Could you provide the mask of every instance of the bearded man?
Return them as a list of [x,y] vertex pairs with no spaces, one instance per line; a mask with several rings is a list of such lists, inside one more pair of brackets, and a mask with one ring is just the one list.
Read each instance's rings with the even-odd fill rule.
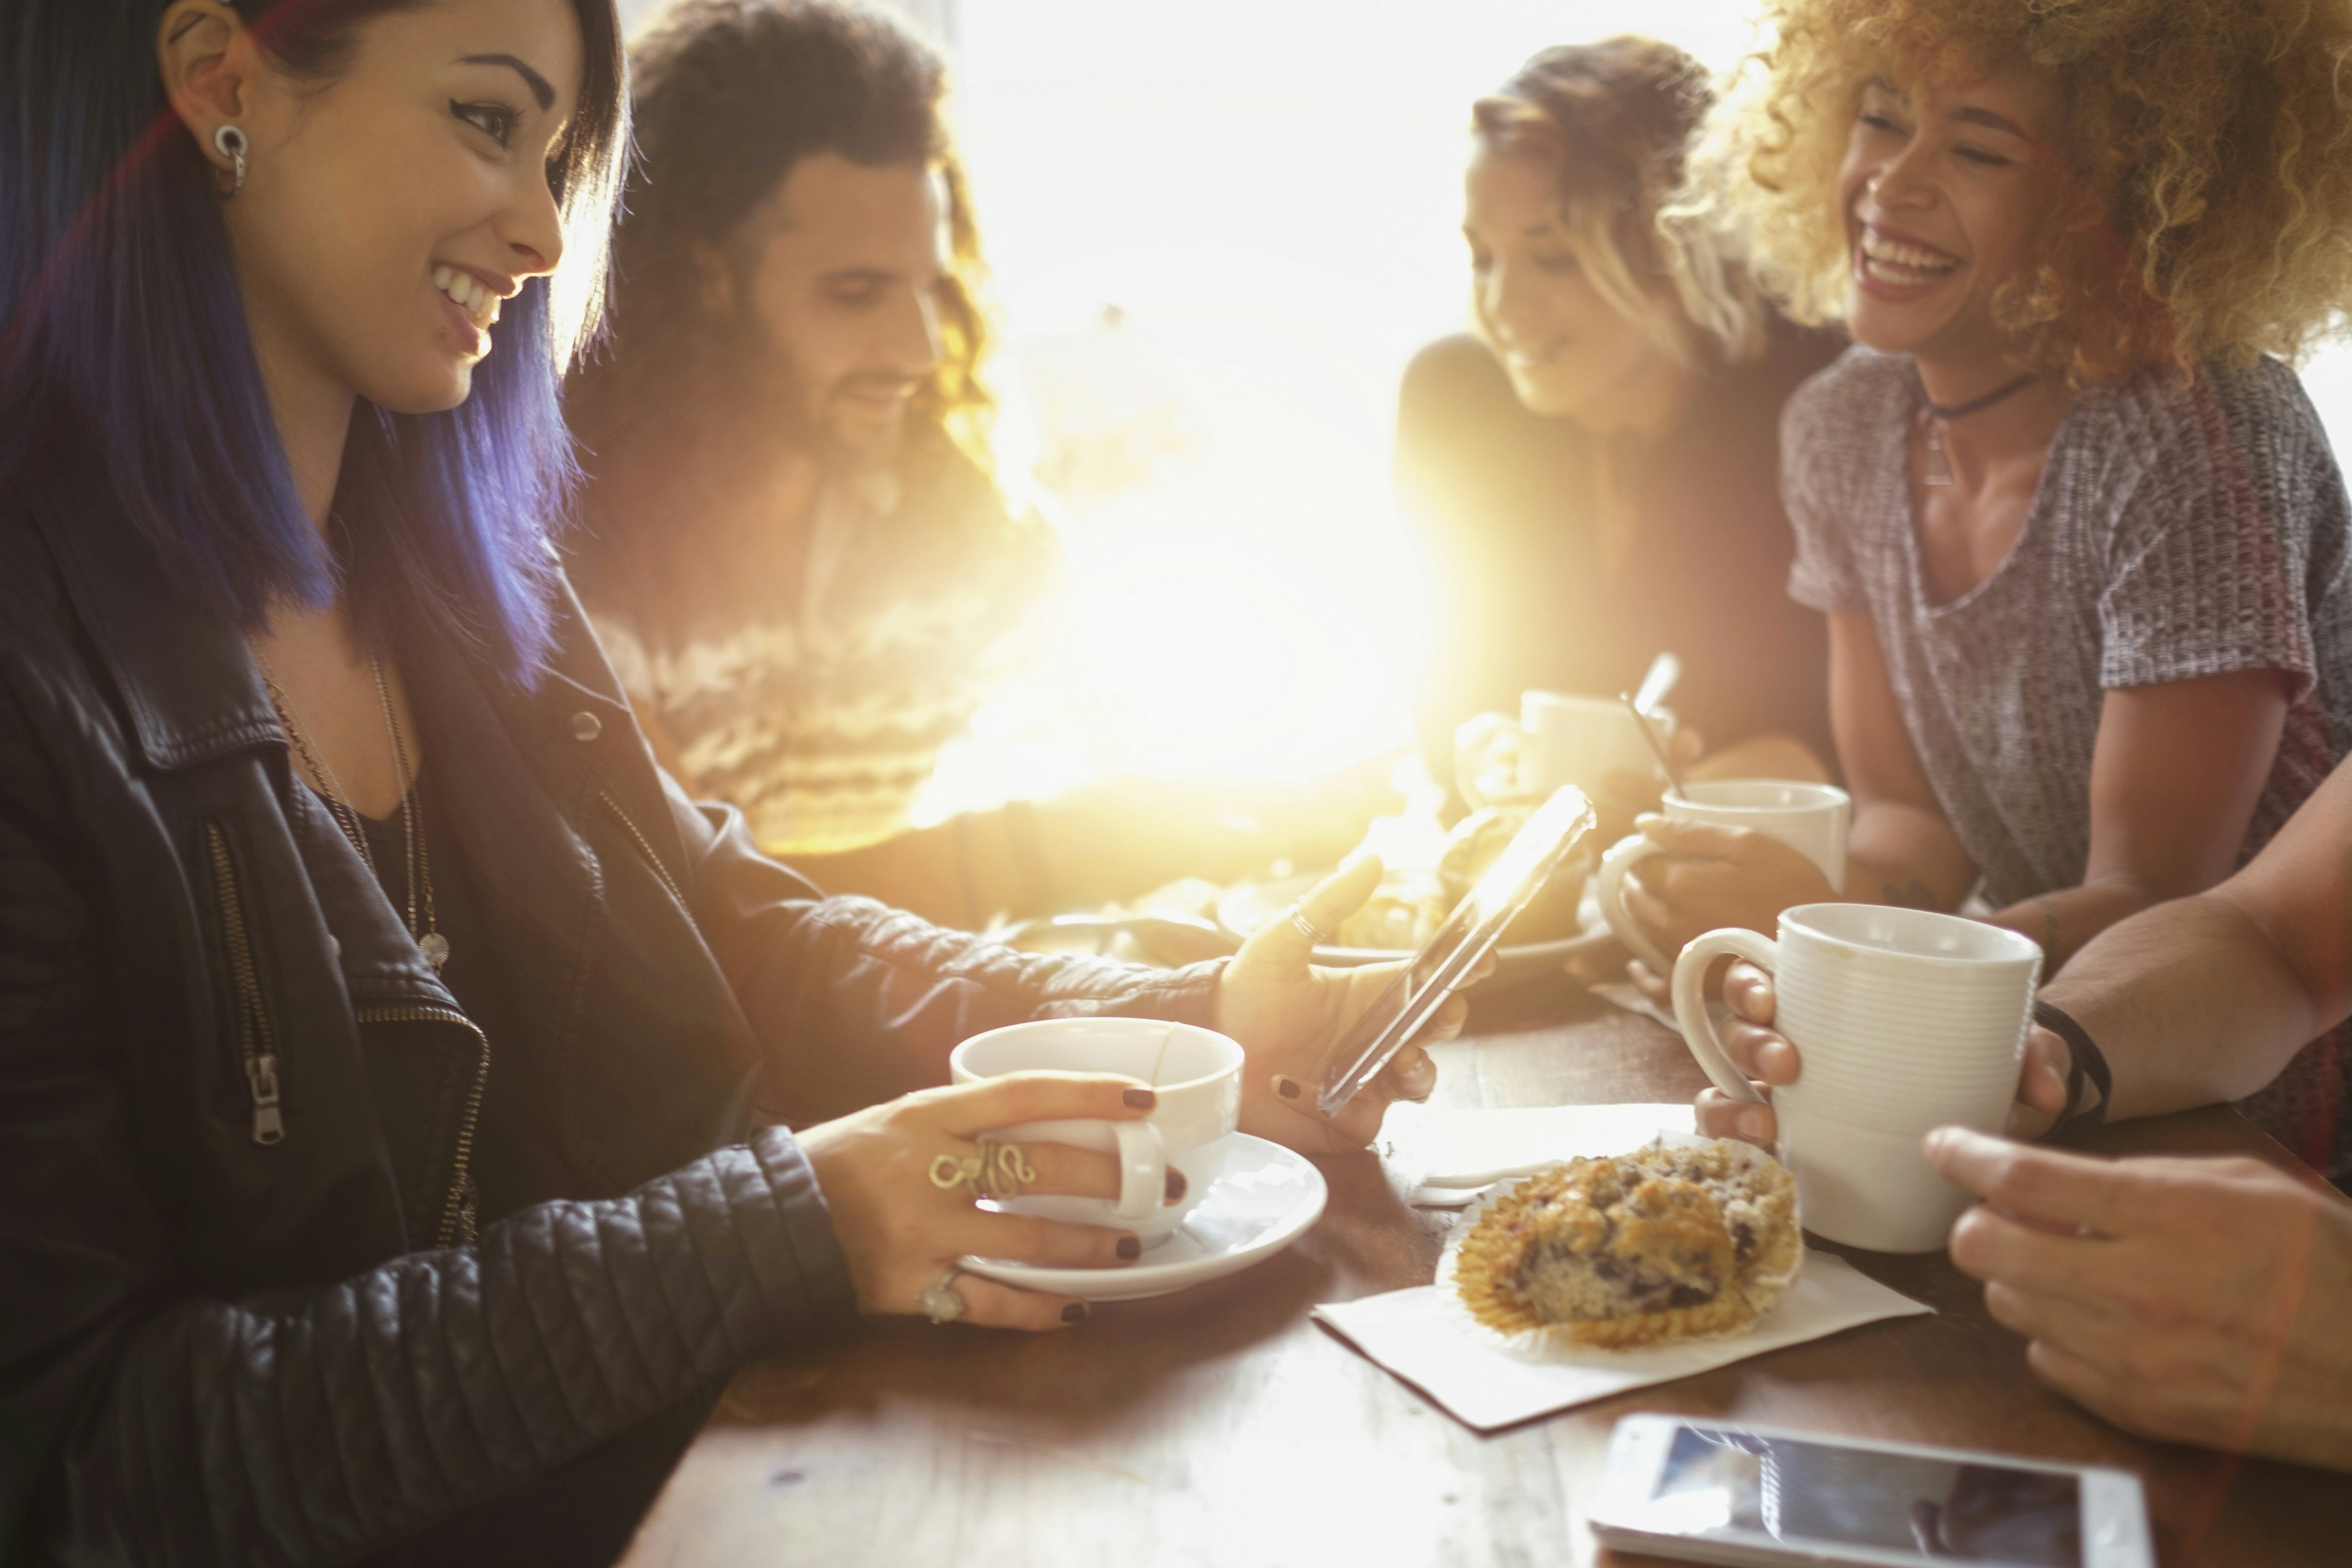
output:
[[764,847],[793,858],[850,851],[898,834],[937,758],[1000,679],[1060,566],[1054,533],[1034,513],[1009,504],[988,455],[989,401],[976,376],[988,330],[974,297],[979,247],[963,176],[940,115],[944,68],[919,38],[879,13],[839,4],[697,2],[677,6],[634,53],[639,149],[616,248],[615,342],[571,388],[570,410],[590,477],[573,571],[654,743],[682,779],[741,808]]

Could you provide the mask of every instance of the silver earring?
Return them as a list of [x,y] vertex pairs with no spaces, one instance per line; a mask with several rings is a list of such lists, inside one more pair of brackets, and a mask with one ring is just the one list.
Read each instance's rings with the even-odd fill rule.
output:
[[232,198],[240,193],[246,180],[246,155],[249,142],[241,128],[233,123],[224,123],[216,131],[213,140],[216,151],[233,162],[233,185],[227,195]]

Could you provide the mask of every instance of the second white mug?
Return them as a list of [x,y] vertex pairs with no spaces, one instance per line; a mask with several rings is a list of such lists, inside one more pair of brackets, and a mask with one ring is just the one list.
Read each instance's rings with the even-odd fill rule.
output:
[[[1672,820],[1751,828],[1790,845],[1820,868],[1840,895],[1843,894],[1852,798],[1843,790],[1826,784],[1772,780],[1700,781],[1664,795],[1660,810]],[[1605,855],[1595,879],[1596,898],[1612,931],[1656,975],[1666,976],[1673,963],[1632,920],[1624,903],[1623,879],[1638,861],[1664,851],[1643,836],[1633,835],[1619,842]]]

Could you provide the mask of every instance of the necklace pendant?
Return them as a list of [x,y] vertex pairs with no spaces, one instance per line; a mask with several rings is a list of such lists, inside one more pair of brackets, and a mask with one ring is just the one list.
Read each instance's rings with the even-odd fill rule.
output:
[[1923,465],[1922,482],[1927,487],[1948,488],[1955,484],[1955,475],[1945,448],[1941,423],[1931,416],[1925,422],[1925,461]]
[[429,931],[417,939],[420,950],[436,973],[444,968],[450,955],[450,945],[446,938],[437,931]]

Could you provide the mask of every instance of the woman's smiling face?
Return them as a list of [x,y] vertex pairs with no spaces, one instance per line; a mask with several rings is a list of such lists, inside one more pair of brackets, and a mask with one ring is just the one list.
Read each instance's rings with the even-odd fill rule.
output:
[[1523,405],[1540,415],[1567,417],[1598,429],[1613,427],[1612,401],[1623,399],[1629,387],[1657,373],[1664,359],[1642,324],[1621,314],[1588,279],[1580,248],[1562,208],[1558,171],[1547,159],[1481,146],[1466,170],[1464,232],[1470,249],[1475,319],[1481,335],[1496,353]]
[[[548,163],[572,115],[583,71],[583,41],[570,0],[444,0],[377,16],[356,28],[350,61],[326,82],[292,80],[268,60],[250,33],[214,0],[184,0],[164,24],[167,42],[177,16],[218,36],[220,70],[198,98],[248,137],[245,187],[221,205],[257,353],[276,378],[346,391],[397,414],[452,408],[469,395],[473,368],[490,350],[500,303],[530,279],[552,272],[563,251],[562,224]],[[190,122],[201,144],[210,143],[210,126]]]
[[2062,89],[2050,74],[2014,64],[1951,86],[1905,86],[1875,79],[1864,87],[1839,181],[1853,293],[1848,326],[1855,339],[1887,352],[1969,359],[1999,354],[2008,339],[1994,321],[1993,301],[2000,287],[2031,268],[2037,241],[2056,208],[2064,175],[2057,151],[2063,115]]

